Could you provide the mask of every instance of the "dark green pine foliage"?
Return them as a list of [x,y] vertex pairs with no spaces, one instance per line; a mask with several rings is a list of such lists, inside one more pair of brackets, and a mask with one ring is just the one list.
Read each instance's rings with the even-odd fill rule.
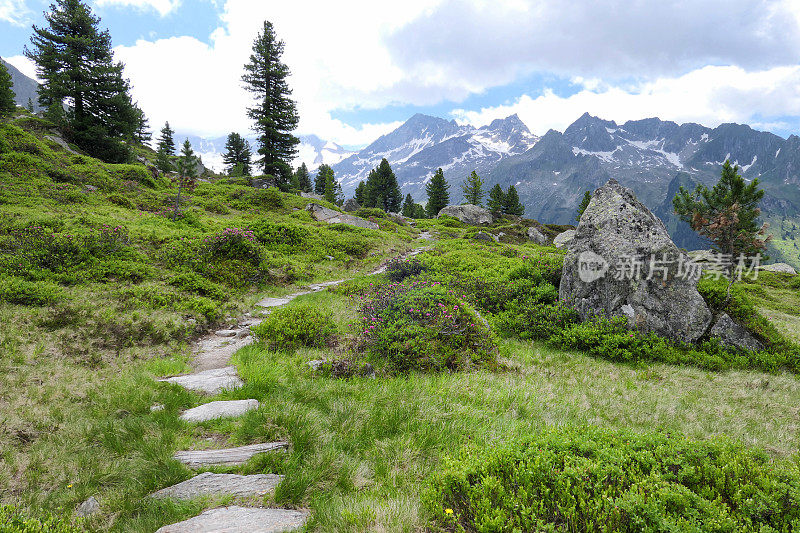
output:
[[175,151],[174,132],[171,128],[167,121],[161,130],[157,145],[156,163],[156,167],[163,172],[174,170],[172,159]]
[[248,117],[255,121],[254,130],[259,134],[257,151],[260,156],[257,162],[265,174],[276,176],[279,185],[289,183],[291,174],[290,164],[297,152],[298,138],[292,134],[299,121],[295,103],[291,98],[292,92],[286,81],[290,73],[289,68],[280,60],[284,50],[284,43],[277,39],[272,23],[265,21],[262,30],[258,35],[253,45],[250,61],[245,66],[245,73],[242,78],[248,91],[252,93],[256,102],[254,106],[247,109]]
[[316,176],[314,182],[314,193],[320,195],[324,196],[325,192],[325,187],[329,177],[332,183],[334,180],[334,174],[333,169],[329,165],[325,164],[321,164],[319,168]]
[[152,138],[152,134],[149,125],[149,121],[143,111],[135,104],[134,107],[137,119],[137,124],[134,136],[134,140],[141,145],[148,143]]
[[3,63],[0,60],[0,115],[6,115],[11,113],[16,109],[15,96],[13,89],[13,84],[11,76]]
[[592,192],[589,190],[587,190],[584,195],[578,208],[576,217],[576,221],[579,222],[582,215],[588,206],[591,200],[592,196]]
[[308,169],[305,163],[302,163],[295,172],[296,188],[303,192],[310,193],[312,189],[310,177]]
[[759,182],[757,178],[748,183],[738,173],[739,166],[732,166],[727,159],[723,166],[720,179],[711,190],[700,183],[692,193],[682,186],[672,201],[676,214],[701,235],[711,240],[718,251],[723,254],[730,254],[735,259],[740,254],[750,255],[762,252],[771,236],[761,239],[768,228],[767,224],[759,225],[760,208],[758,206],[764,195],[764,191],[759,188]]
[[427,214],[429,218],[434,218],[438,216],[439,211],[448,205],[449,201],[449,183],[445,180],[443,172],[440,167],[435,173],[430,181],[426,185],[426,190],[428,197],[428,201],[426,207]]
[[229,176],[241,177],[251,175],[251,158],[252,154],[249,142],[237,132],[231,132],[227,138],[225,148],[226,152],[222,156]]
[[414,206],[414,213],[413,218],[418,219],[423,219],[428,218],[427,216],[426,209],[421,204],[415,203]]
[[398,212],[401,208],[403,198],[395,175],[388,161],[384,158],[376,168],[371,170],[365,185],[363,193],[364,199],[364,207],[375,208],[381,209],[387,212]]
[[415,204],[410,194],[407,194],[405,198],[404,202],[402,206],[401,213],[404,217],[414,218],[415,210],[414,208]]
[[481,206],[484,195],[483,186],[483,180],[477,175],[476,171],[472,171],[471,175],[462,183],[462,190],[464,197],[464,203]]
[[333,172],[325,173],[324,191],[323,194],[324,198],[329,202],[334,203],[336,202],[336,185],[334,177]]
[[366,204],[366,185],[364,181],[360,181],[355,190],[354,198],[359,205],[363,207],[367,207]]
[[518,194],[514,185],[510,185],[505,195],[502,213],[507,214],[521,216],[524,214],[524,205],[521,204]]
[[34,104],[30,96],[28,99],[27,105],[26,107],[29,112],[33,113],[35,110]]
[[[26,47],[24,53],[37,64],[37,73],[43,83],[39,90],[39,103],[49,111],[48,118],[57,120],[66,137],[91,155],[109,162],[125,162],[131,157],[130,150],[124,141],[133,138],[140,123],[136,109],[131,100],[129,82],[123,78],[123,64],[114,61],[110,33],[98,29],[100,19],[94,16],[88,6],[79,0],[57,0],[44,15],[47,27],[33,27],[32,50]],[[66,103],[70,109],[65,113],[57,111]]]
[[184,189],[192,189],[196,184],[198,159],[195,154],[188,139],[186,139],[182,147],[181,153],[177,161],[177,168],[178,172],[177,181],[178,188],[173,215],[173,221],[178,217],[180,209],[181,194]]
[[499,184],[495,184],[489,193],[489,198],[487,203],[489,210],[495,213],[502,213],[505,205],[505,195],[502,188]]

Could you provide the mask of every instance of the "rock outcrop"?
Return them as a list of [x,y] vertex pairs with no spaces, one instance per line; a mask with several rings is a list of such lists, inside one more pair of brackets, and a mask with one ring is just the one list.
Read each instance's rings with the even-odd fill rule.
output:
[[626,317],[630,327],[645,332],[653,332],[671,339],[688,342],[696,341],[708,331],[712,318],[712,314],[697,289],[697,274],[687,271],[688,256],[675,246],[662,222],[654,215],[627,189],[611,179],[606,185],[596,190],[576,229],[574,239],[568,242],[560,288],[560,298],[574,306],[584,320],[595,316]]
[[529,239],[537,244],[542,245],[546,245],[548,242],[548,238],[540,231],[535,227],[529,227],[527,230],[527,235]]
[[345,201],[343,205],[343,210],[347,212],[354,212],[361,208],[360,204],[354,198],[350,198]]
[[710,332],[711,336],[719,339],[723,345],[754,351],[764,350],[763,344],[753,337],[747,329],[733,321],[727,313],[722,313],[719,317]]
[[493,223],[493,217],[490,211],[478,206],[471,204],[465,204],[456,206],[447,206],[439,211],[438,216],[447,215],[455,218],[467,224],[476,226],[479,225],[487,225]]
[[760,266],[760,270],[768,271],[772,272],[789,274],[793,275],[797,275],[797,271],[790,265],[786,263],[773,263],[775,264],[764,265]]
[[330,224],[335,223],[345,224],[368,229],[379,230],[378,224],[355,216],[339,212],[314,203],[309,203],[306,208],[315,220],[326,222]]
[[565,247],[568,243],[574,239],[576,233],[575,230],[567,230],[557,235],[554,239],[553,243],[556,248],[561,248]]

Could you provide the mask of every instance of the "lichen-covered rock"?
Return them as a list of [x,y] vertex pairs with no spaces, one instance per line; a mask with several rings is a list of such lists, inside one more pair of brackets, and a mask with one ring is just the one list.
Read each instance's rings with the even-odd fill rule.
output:
[[181,522],[160,528],[155,533],[277,533],[293,531],[301,528],[308,519],[308,512],[288,509],[250,508],[235,506],[208,509],[199,515]]
[[355,216],[339,212],[314,203],[309,203],[306,208],[315,220],[326,222],[330,224],[335,223],[340,223],[368,229],[379,230],[378,224]]
[[630,327],[645,332],[652,332],[671,339],[688,342],[694,342],[707,332],[712,319],[712,314],[697,289],[697,277],[686,271],[688,258],[671,240],[663,223],[627,189],[613,179],[595,192],[579,223],[573,240],[568,241],[560,288],[560,298],[574,306],[584,320],[595,316],[626,317]]
[[493,242],[495,241],[495,237],[487,232],[480,231],[475,234],[471,237],[475,240],[489,242]]
[[343,210],[347,212],[352,212],[356,211],[361,208],[360,204],[354,198],[350,198],[345,201],[343,205]]
[[775,264],[763,265],[759,267],[762,270],[779,273],[791,274],[792,275],[797,275],[797,271],[790,265],[786,263],[773,263]]
[[100,506],[94,495],[82,503],[77,509],[74,516],[81,517],[87,517],[92,515],[100,511]]
[[568,230],[559,234],[554,238],[553,243],[556,248],[562,248],[566,246],[570,241],[574,239],[575,235],[575,230]]
[[438,216],[447,215],[455,218],[467,224],[476,226],[479,225],[487,225],[493,223],[493,217],[490,211],[478,206],[471,204],[465,204],[456,206],[447,206],[439,211]]
[[719,338],[723,345],[733,347],[755,351],[764,350],[763,344],[756,339],[748,330],[731,319],[729,315],[723,313],[717,320],[710,332],[712,337]]
[[542,245],[546,245],[548,242],[548,238],[540,231],[535,227],[529,227],[527,230],[527,235],[529,239],[537,244]]

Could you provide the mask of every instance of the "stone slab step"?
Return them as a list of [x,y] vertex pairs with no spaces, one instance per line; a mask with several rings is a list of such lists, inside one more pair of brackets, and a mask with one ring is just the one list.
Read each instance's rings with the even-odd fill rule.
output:
[[288,442],[272,442],[225,449],[197,450],[181,451],[177,452],[173,457],[177,460],[191,467],[214,466],[234,466],[243,464],[249,460],[254,455],[288,447]]
[[287,304],[292,301],[293,297],[277,298],[267,297],[256,303],[258,306],[267,308],[276,307],[282,306]]
[[257,409],[259,405],[258,401],[254,399],[248,399],[244,400],[216,401],[207,403],[185,411],[179,418],[189,422],[201,422],[221,418],[227,418],[240,416],[251,410]]
[[278,533],[294,531],[302,527],[308,519],[308,512],[295,510],[250,508],[235,506],[230,506],[208,510],[197,516],[181,522],[159,528],[156,533]]
[[230,495],[240,497],[261,496],[271,492],[282,480],[284,476],[269,474],[242,475],[230,474],[220,474],[205,472],[190,479],[169,487],[159,490],[149,496],[158,499],[169,498],[187,500],[204,496]]
[[233,389],[241,387],[243,383],[237,374],[235,367],[229,365],[228,367],[212,369],[192,374],[172,377],[159,380],[160,381],[178,384],[186,389],[204,392],[208,394],[216,394],[225,389]]

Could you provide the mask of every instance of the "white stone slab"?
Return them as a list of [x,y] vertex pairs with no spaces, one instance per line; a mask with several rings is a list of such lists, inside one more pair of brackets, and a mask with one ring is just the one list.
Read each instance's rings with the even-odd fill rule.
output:
[[267,308],[276,307],[282,306],[288,304],[293,298],[288,297],[284,298],[277,298],[267,297],[256,303],[256,305]]
[[278,533],[294,531],[302,527],[308,518],[308,512],[294,510],[276,509],[247,508],[236,506],[230,506],[208,510],[197,516],[181,522],[159,528],[156,533]]
[[201,422],[220,418],[237,417],[251,410],[257,409],[259,405],[258,401],[254,399],[240,400],[216,401],[201,405],[186,411],[179,417],[183,420],[190,422]]
[[214,465],[221,466],[234,466],[243,464],[255,455],[288,447],[288,442],[272,442],[225,449],[198,450],[182,451],[176,452],[173,457],[177,460],[189,466],[193,467],[210,466]]
[[225,389],[233,389],[241,387],[243,383],[236,373],[235,367],[230,366],[228,367],[211,369],[192,374],[167,378],[158,381],[162,381],[177,384],[187,389],[203,392],[210,394],[216,394]]
[[220,474],[205,472],[190,479],[169,487],[159,490],[149,496],[158,499],[169,498],[187,500],[204,496],[230,495],[239,497],[262,496],[272,491],[282,480],[283,476],[268,474],[243,475],[229,474]]

